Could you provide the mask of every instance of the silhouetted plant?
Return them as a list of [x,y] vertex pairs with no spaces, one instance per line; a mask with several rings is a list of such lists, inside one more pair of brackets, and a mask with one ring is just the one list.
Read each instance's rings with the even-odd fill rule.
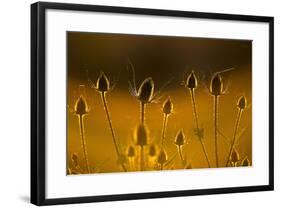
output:
[[147,144],[148,146],[148,133],[146,128],[143,124],[139,124],[136,129],[135,135],[136,141],[136,145],[140,147],[140,170],[143,171],[145,169],[144,164],[144,148]]
[[238,151],[234,148],[231,154],[230,159],[231,162],[233,167],[236,167],[239,161],[240,161],[240,157]]
[[74,110],[76,115],[78,116],[79,120],[79,124],[81,140],[83,152],[85,160],[86,168],[87,168],[87,172],[90,173],[90,169],[87,152],[86,142],[84,134],[84,126],[83,119],[86,114],[87,116],[88,111],[88,107],[85,98],[82,96],[80,96],[77,100],[75,104]]
[[171,101],[170,97],[164,102],[162,110],[163,112],[163,117],[164,115],[163,120],[162,130],[161,143],[161,148],[163,148],[164,140],[165,140],[165,136],[168,120],[169,115],[171,115],[173,110],[173,105]]
[[168,159],[166,151],[163,149],[161,149],[157,159],[157,161],[160,166],[160,170],[163,170],[163,167],[165,163],[166,163]]
[[177,133],[174,144],[178,147],[177,148],[180,158],[182,162],[182,164],[185,164],[185,162],[182,152],[182,146],[186,143],[185,138],[185,134],[184,136],[183,130],[181,130]]
[[124,163],[120,163],[121,155],[119,148],[119,145],[115,135],[114,129],[112,123],[112,122],[108,108],[106,96],[106,93],[111,89],[110,83],[106,75],[102,72],[101,73],[98,79],[97,80],[96,85],[91,86],[93,87],[100,93],[102,102],[103,104],[106,115],[109,125],[113,141],[115,149],[117,156],[117,161],[122,167],[125,172],[127,171],[126,166],[125,167]]
[[246,166],[250,166],[250,160],[246,157],[242,160],[241,165],[241,166],[248,167]]
[[236,121],[235,126],[234,133],[230,149],[227,159],[226,165],[225,165],[227,168],[230,158],[230,157],[233,151],[237,136],[237,132],[239,125],[242,114],[244,110],[247,106],[247,101],[245,97],[246,96],[241,96],[238,100],[237,104],[238,112]]
[[199,120],[196,106],[195,95],[195,89],[196,89],[198,84],[196,76],[193,70],[188,77],[185,83],[185,87],[189,90],[191,98],[191,100],[193,108],[193,112],[195,123],[195,133],[198,138],[198,139],[200,142],[204,155],[208,165],[208,167],[211,167],[207,152],[203,141],[204,135],[204,129],[199,128]]
[[135,158],[136,156],[135,148],[131,145],[128,147],[127,154],[129,162],[129,167],[132,169],[134,169]]

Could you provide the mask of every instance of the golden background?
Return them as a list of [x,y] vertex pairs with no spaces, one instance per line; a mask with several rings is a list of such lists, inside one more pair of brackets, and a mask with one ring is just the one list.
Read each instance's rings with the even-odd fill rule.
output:
[[[146,125],[149,132],[149,143],[160,144],[163,119],[162,106],[167,97],[170,96],[174,110],[168,119],[164,148],[167,152],[168,160],[172,158],[171,165],[168,169],[182,169],[180,158],[177,154],[177,148],[174,142],[177,132],[182,129],[188,143],[183,146],[183,153],[188,163],[194,168],[204,168],[208,167],[198,138],[194,134],[194,121],[190,93],[182,84],[193,69],[198,79],[198,87],[195,91],[196,101],[200,127],[204,128],[204,141],[209,158],[211,162],[211,167],[215,167],[213,112],[213,98],[209,92],[210,80],[215,72],[234,67],[234,70],[222,74],[223,83],[225,94],[219,97],[218,116],[218,128],[227,138],[219,134],[218,139],[219,166],[224,168],[230,147],[230,141],[233,137],[238,108],[236,106],[238,98],[243,95],[247,98],[248,107],[243,111],[239,127],[236,148],[242,160],[246,156],[252,162],[252,99],[252,42],[245,40],[235,40],[158,36],[96,33],[67,32],[67,95],[68,109],[67,132],[68,174],[85,173],[85,162],[81,142],[78,117],[73,111],[76,101],[80,95],[84,96],[90,110],[88,114],[84,116],[84,132],[89,163],[91,167],[91,173],[98,173],[119,172],[123,171],[116,161],[116,155],[108,123],[102,103],[100,93],[91,87],[90,80],[95,84],[102,70],[110,80],[111,84],[116,84],[114,88],[106,94],[107,102],[116,136],[121,145],[124,155],[129,145],[134,145],[134,131],[140,120],[140,105],[137,99],[130,94],[128,82],[131,76],[127,68],[129,61],[134,65],[137,89],[145,78],[152,77],[155,84],[155,91],[159,90],[164,84],[171,80],[161,93],[162,99],[157,103],[147,104],[145,118]],[[77,154],[80,171],[71,171],[73,167],[72,154]],[[137,159],[135,168],[127,168],[132,171],[139,170]],[[148,147],[145,151],[147,160]]]

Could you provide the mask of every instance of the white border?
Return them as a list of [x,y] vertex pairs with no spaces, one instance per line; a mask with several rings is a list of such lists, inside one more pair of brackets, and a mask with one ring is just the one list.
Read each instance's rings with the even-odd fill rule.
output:
[[[47,10],[46,21],[46,80],[47,110],[46,117],[47,121],[46,132],[46,198],[72,197],[113,194],[134,193],[164,191],[197,189],[259,185],[268,185],[268,149],[269,145],[268,138],[269,132],[268,125],[268,100],[269,96],[268,91],[268,50],[269,46],[268,23],[261,23],[215,20],[205,20],[201,19],[132,15],[96,13],[92,12],[62,11],[58,10]],[[238,168],[232,169],[226,168],[171,171],[138,173],[104,174],[77,176],[66,176],[65,172],[66,168],[66,96],[66,31],[79,31],[158,35],[224,38],[253,40],[253,148],[253,160],[254,166],[250,168]]]

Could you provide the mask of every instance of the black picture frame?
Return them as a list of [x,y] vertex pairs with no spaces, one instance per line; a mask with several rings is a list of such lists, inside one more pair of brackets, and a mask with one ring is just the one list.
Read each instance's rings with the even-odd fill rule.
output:
[[[228,14],[207,13],[182,11],[136,8],[103,6],[77,4],[51,3],[47,2],[39,2],[31,5],[31,203],[38,205],[44,205],[65,204],[95,202],[140,199],[187,196],[211,194],[233,193],[240,192],[267,191],[274,189],[274,123],[274,79],[273,77],[274,73],[273,69],[274,65],[274,18],[265,16],[255,16]],[[249,186],[229,188],[231,187],[194,190],[170,191],[147,193],[135,193],[116,195],[90,196],[84,197],[61,198],[47,199],[45,193],[46,184],[45,169],[46,164],[45,160],[46,140],[45,118],[46,114],[46,96],[45,91],[46,87],[45,78],[45,29],[46,23],[45,18],[47,9],[68,10],[77,11],[100,12],[113,13],[163,16],[178,17],[188,17],[206,19],[228,20],[258,22],[269,23],[269,26],[269,89],[269,170],[269,184],[261,186]]]

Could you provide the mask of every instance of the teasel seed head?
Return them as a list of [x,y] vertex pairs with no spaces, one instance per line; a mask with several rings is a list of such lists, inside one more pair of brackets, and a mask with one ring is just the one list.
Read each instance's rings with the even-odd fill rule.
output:
[[240,157],[238,151],[234,148],[231,155],[231,162],[236,163],[240,160]]
[[221,95],[223,91],[223,87],[222,78],[220,74],[216,74],[215,77],[214,75],[211,81],[210,87],[210,91],[212,95],[217,96]]
[[250,162],[248,158],[246,157],[245,157],[242,162],[241,165],[242,166],[247,167],[245,166],[250,166]]
[[76,115],[82,116],[88,113],[88,109],[87,104],[85,98],[81,95],[77,100],[75,104],[74,110]]
[[128,149],[127,156],[131,158],[134,157],[135,157],[135,148],[134,147],[130,145]]
[[146,128],[143,124],[139,124],[136,129],[136,133],[135,135],[136,141],[136,145],[140,146],[144,146],[148,144],[148,133]]
[[139,98],[140,102],[145,103],[149,103],[151,100],[153,96],[154,90],[154,83],[151,77],[149,77],[144,80],[139,88],[138,93],[138,100]]
[[177,133],[174,144],[178,146],[181,146],[185,144],[185,136],[182,130],[181,130]]
[[161,165],[165,164],[167,161],[167,155],[164,149],[162,149],[159,154],[157,160],[157,162]]
[[186,85],[185,86],[191,90],[196,89],[197,87],[197,79],[195,74],[193,70],[187,78],[186,83]]
[[153,144],[152,143],[149,147],[149,156],[153,157],[156,156],[157,151],[156,150],[156,146]]
[[238,99],[237,106],[238,108],[242,110],[244,110],[247,106],[247,101],[245,97],[246,96],[242,96]]
[[168,99],[164,102],[163,107],[163,113],[167,115],[171,114],[173,110],[173,105],[169,96]]
[[101,73],[98,79],[97,78],[96,89],[100,92],[107,92],[110,88],[110,84],[108,79],[106,75],[102,72]]

